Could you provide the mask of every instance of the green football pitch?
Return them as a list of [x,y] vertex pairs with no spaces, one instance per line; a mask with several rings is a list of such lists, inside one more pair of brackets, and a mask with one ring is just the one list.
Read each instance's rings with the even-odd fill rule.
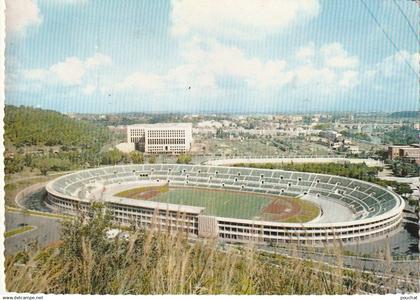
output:
[[262,195],[248,193],[223,191],[206,189],[186,188],[170,188],[168,192],[162,193],[148,200],[164,203],[168,203],[204,207],[204,214],[209,215],[223,217],[249,219],[255,218],[261,215],[261,210],[271,202],[273,197]]

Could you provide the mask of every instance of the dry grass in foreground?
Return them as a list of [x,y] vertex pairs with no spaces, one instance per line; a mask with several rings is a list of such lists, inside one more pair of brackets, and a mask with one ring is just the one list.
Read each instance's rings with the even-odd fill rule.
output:
[[[64,294],[74,293],[87,294],[353,294],[362,292],[381,293],[387,292],[372,278],[367,277],[362,273],[345,270],[341,267],[333,268],[320,263],[303,261],[282,256],[262,254],[250,246],[237,248],[231,247],[224,250],[214,241],[201,241],[191,242],[185,234],[172,234],[164,231],[148,230],[135,230],[128,240],[117,237],[111,240],[107,239],[105,233],[110,227],[110,216],[102,212],[102,208],[96,206],[93,218],[88,221],[81,217],[71,220],[63,221],[61,243],[34,253],[20,253],[6,259],[6,287],[9,292],[45,293]],[[338,254],[337,261],[341,261]]]

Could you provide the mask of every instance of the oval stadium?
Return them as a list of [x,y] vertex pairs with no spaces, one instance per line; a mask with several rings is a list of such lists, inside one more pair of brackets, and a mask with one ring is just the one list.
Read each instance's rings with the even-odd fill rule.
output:
[[87,213],[93,202],[103,202],[112,215],[113,221],[122,225],[133,225],[147,227],[152,225],[161,228],[186,231],[193,237],[203,237],[218,238],[223,241],[240,243],[255,242],[263,244],[296,242],[317,245],[339,241],[343,243],[359,243],[384,238],[398,230],[401,222],[404,205],[403,199],[390,190],[364,181],[337,176],[289,171],[200,165],[160,164],[146,164],[142,165],[120,165],[80,171],[54,179],[47,186],[47,204],[57,211],[70,214]]

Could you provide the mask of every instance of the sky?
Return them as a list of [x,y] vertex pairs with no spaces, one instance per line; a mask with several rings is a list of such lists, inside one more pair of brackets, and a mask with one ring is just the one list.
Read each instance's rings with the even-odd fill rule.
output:
[[317,112],[322,111],[387,112],[419,109],[419,35],[419,7],[411,0],[229,0],[175,0],[171,1],[145,0],[6,0],[6,104],[32,106],[64,112],[99,113],[134,112],[241,113],[260,113]]

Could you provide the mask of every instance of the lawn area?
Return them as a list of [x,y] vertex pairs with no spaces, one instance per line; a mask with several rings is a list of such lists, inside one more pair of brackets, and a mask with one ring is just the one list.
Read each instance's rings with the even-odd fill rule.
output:
[[197,206],[206,208],[204,212],[207,215],[212,215],[221,217],[240,218],[251,219],[260,215],[261,209],[270,203],[273,198],[270,196],[247,193],[223,191],[206,189],[182,188],[171,188],[168,192],[162,193],[151,199],[153,201],[185,205]]
[[16,228],[4,233],[5,238],[7,238],[15,235],[20,234],[33,229],[36,228],[33,226],[21,226],[23,227]]
[[[205,208],[203,214],[207,215],[230,218],[262,220],[268,221],[289,222],[307,222],[315,218],[319,212],[319,208],[310,202],[297,198],[276,196],[264,194],[231,191],[203,188],[171,187],[165,185],[163,186],[152,186],[140,187],[120,192],[115,196],[166,203],[192,206]],[[277,205],[277,210],[275,208],[269,212],[264,212],[274,201]]]

